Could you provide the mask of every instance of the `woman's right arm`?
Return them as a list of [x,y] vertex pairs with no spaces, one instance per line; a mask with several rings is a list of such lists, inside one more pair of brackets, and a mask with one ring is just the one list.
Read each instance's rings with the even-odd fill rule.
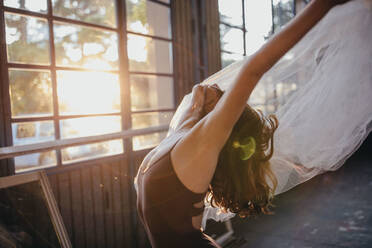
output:
[[240,116],[252,91],[262,76],[287,52],[334,6],[341,3],[346,2],[346,0],[314,0],[309,3],[307,7],[292,20],[288,24],[285,28],[275,35],[250,58],[246,63],[235,81],[225,93],[217,104],[215,109],[210,114],[204,124],[208,141],[212,138],[215,143],[221,149],[229,136],[234,125]]
[[218,155],[228,138],[235,124],[246,106],[247,100],[260,78],[320,20],[335,4],[344,0],[314,0],[283,29],[270,40],[251,57],[246,63],[234,82],[230,86],[222,96],[213,110],[197,123],[193,127],[190,131],[174,148],[171,154],[171,158],[176,165],[175,170],[182,182],[195,192],[204,192],[212,179],[217,163]]

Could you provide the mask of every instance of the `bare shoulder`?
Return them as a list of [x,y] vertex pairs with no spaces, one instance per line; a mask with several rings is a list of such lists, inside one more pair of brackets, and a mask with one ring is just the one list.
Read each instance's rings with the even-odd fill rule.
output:
[[188,189],[196,193],[202,193],[206,192],[213,177],[217,162],[219,151],[213,143],[213,140],[207,138],[203,124],[205,120],[203,118],[179,140],[172,150],[170,155],[174,171],[179,179],[184,185]]
[[141,170],[144,171],[167,153],[172,149],[175,145],[185,134],[186,133],[182,130],[177,132],[176,132],[167,137],[156,147],[147,154],[142,162],[140,166],[139,171]]

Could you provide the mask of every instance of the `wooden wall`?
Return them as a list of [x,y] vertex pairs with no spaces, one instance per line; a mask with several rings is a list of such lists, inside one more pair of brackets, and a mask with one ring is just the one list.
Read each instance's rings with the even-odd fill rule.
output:
[[203,40],[206,44],[205,47],[207,55],[207,77],[222,69],[221,62],[220,37],[219,28],[219,19],[218,4],[218,0],[209,0],[201,2],[205,5],[202,9],[202,17],[205,18],[205,26],[203,30],[204,37]]
[[193,86],[214,73],[221,69],[220,45],[219,32],[219,23],[218,0],[191,0],[187,1],[183,0],[172,0],[171,6],[172,16],[172,24],[174,44],[175,74],[177,89],[176,87],[177,102],[179,103],[185,94],[191,92]]
[[150,247],[142,226],[138,223],[136,207],[136,196],[134,191],[133,182],[134,175],[143,158],[147,151],[138,154],[131,162],[126,155],[113,161],[97,163],[91,162],[61,173],[52,173],[48,176],[66,228],[71,241],[74,247],[98,248],[103,247]]
[[177,0],[173,0],[171,3],[171,18],[174,42],[173,43],[174,59],[175,69],[174,67],[176,86],[176,90],[177,104],[181,101],[185,93],[190,92],[194,84],[194,67],[193,65],[195,58],[193,55],[192,23],[191,5],[191,1]]

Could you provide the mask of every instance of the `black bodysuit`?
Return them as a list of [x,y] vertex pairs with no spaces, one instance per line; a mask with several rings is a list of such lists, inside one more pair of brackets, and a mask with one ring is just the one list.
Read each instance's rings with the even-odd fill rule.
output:
[[162,157],[148,168],[145,173],[139,172],[138,177],[137,209],[152,246],[162,248],[175,247],[179,248],[184,247],[219,247],[211,238],[192,226],[192,217],[203,213],[204,207],[200,208],[196,208],[192,205],[203,201],[205,194],[197,194],[186,188],[178,178],[174,171],[171,161],[169,152]]

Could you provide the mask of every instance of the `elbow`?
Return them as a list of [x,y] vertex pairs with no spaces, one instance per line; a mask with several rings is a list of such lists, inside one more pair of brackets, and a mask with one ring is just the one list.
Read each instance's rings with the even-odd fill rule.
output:
[[265,68],[264,64],[263,64],[256,60],[252,60],[248,61],[244,68],[243,72],[244,78],[256,81],[260,81],[258,80],[267,72],[269,68]]

